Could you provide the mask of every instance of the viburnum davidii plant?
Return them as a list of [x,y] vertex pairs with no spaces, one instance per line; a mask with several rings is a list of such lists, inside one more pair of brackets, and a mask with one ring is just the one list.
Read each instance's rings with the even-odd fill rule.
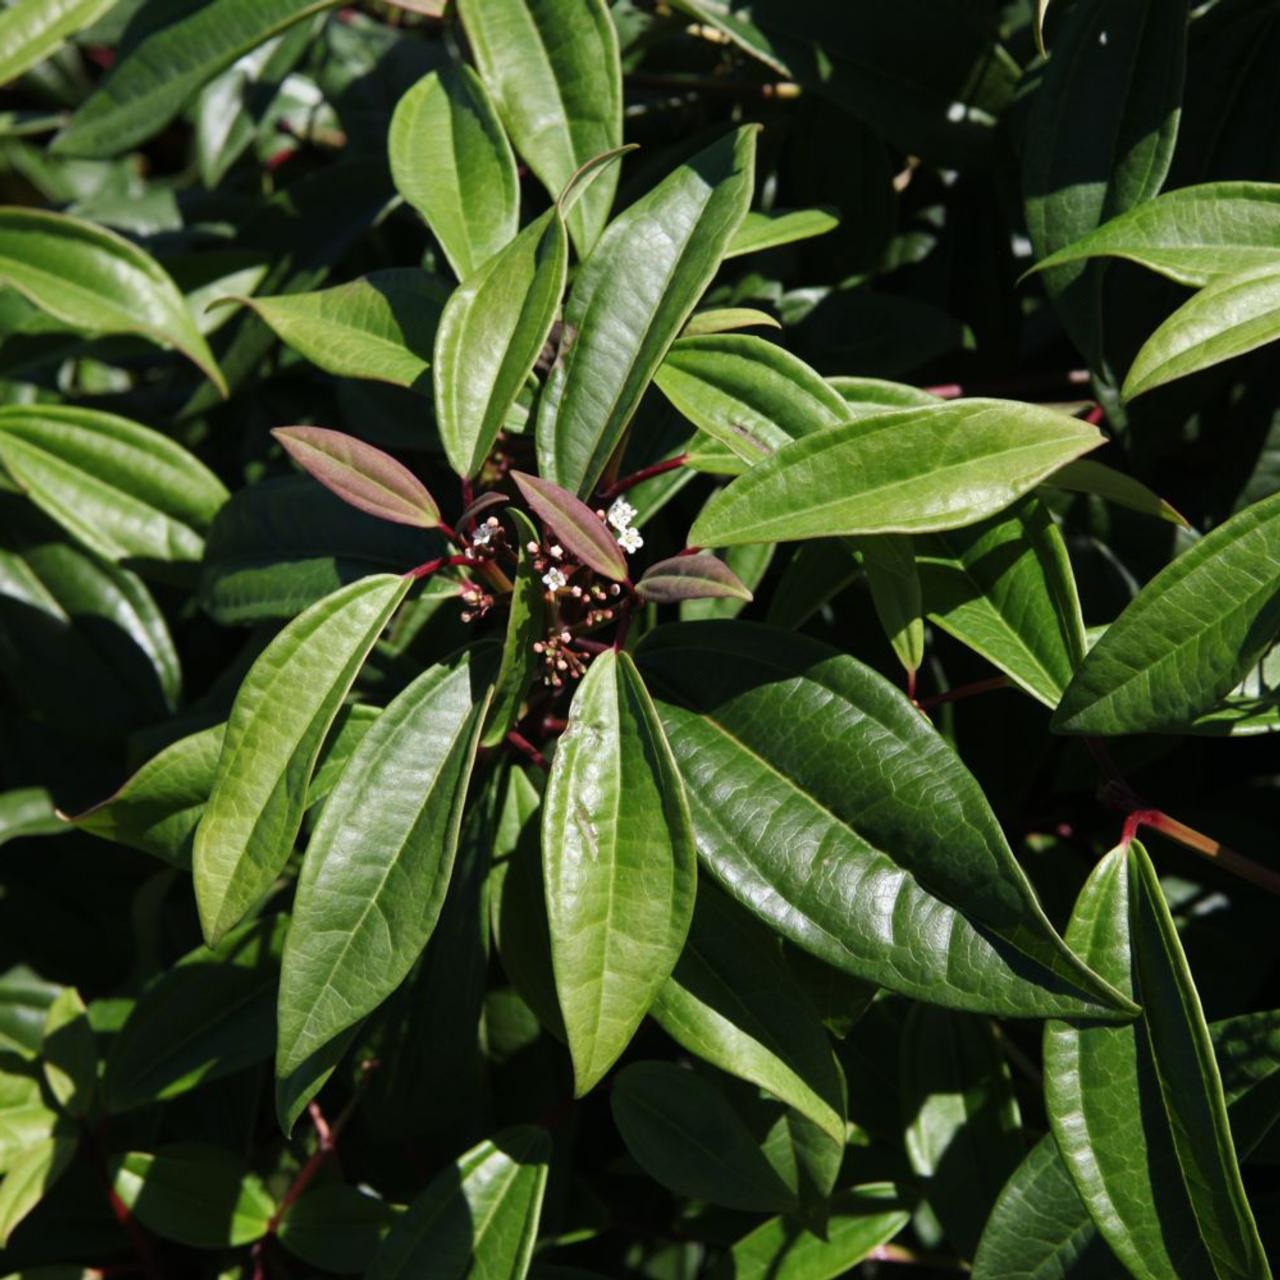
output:
[[0,17],[0,1255],[9,1280],[286,1280],[332,1273],[381,1280],[822,1280],[971,1274],[977,1280],[1264,1280],[1280,1234],[1280,867],[1280,658],[1280,23],[1273,0],[371,0],[9,0]]

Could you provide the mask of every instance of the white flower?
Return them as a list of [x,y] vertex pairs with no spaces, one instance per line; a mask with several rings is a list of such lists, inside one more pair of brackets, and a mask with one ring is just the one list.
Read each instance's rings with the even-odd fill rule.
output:
[[483,524],[476,527],[471,534],[471,542],[473,546],[485,547],[490,544],[496,531],[495,527],[487,524]]
[[644,545],[644,541],[638,529],[627,527],[620,532],[617,539],[618,543],[626,553],[635,553]]
[[566,576],[559,568],[553,567],[547,573],[543,575],[542,580],[547,589],[553,591],[559,590],[565,586],[567,582]]
[[635,508],[622,497],[614,500],[607,513],[608,522],[621,533],[629,529],[637,513]]
[[548,549],[548,554],[554,559],[558,560],[562,558],[564,553],[562,547],[557,544],[552,544]]

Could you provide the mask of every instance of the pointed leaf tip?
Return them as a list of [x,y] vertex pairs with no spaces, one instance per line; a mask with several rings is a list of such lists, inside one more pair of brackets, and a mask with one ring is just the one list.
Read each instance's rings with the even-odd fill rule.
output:
[[612,537],[604,521],[582,501],[556,484],[522,472],[512,472],[512,477],[524,498],[534,513],[563,544],[565,548],[592,569],[614,580],[623,581],[628,575],[627,562],[621,549]]

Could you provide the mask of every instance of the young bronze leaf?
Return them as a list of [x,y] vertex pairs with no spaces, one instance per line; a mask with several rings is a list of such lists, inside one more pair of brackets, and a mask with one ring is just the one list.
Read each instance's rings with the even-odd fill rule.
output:
[[709,553],[671,557],[652,565],[636,584],[636,592],[643,599],[659,604],[678,603],[685,600],[708,598],[730,598],[748,602],[753,598],[751,593],[724,561]]
[[625,579],[628,573],[626,558],[603,520],[588,506],[566,490],[546,480],[515,471],[513,477],[520,492],[536,516],[565,548],[589,567],[609,578],[618,581]]

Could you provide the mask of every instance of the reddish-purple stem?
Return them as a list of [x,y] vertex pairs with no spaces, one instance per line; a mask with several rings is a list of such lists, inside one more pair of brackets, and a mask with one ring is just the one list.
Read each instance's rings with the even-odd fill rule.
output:
[[919,700],[916,704],[923,712],[938,706],[962,700],[984,693],[1007,687],[1009,683],[1007,676],[1000,675],[966,685]]
[[648,466],[619,479],[600,493],[599,498],[601,502],[608,502],[646,480],[679,468],[688,463],[687,453]]
[[477,567],[477,561],[467,555],[454,555],[434,559],[417,566],[408,571],[408,575],[416,580],[428,577],[443,568],[459,566]]
[[514,748],[529,759],[533,764],[544,771],[548,771],[550,767],[549,763],[541,752],[521,734],[512,729],[506,736],[506,741]]

